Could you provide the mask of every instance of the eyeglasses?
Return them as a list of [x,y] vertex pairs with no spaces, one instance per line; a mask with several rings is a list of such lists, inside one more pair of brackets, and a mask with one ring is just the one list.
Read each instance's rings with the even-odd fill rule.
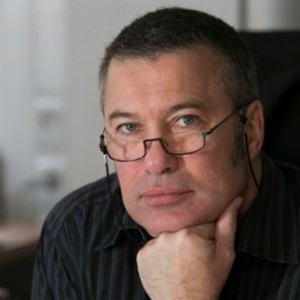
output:
[[[161,144],[163,148],[168,154],[175,155],[186,155],[194,153],[205,149],[207,136],[211,134],[222,125],[236,113],[238,113],[242,122],[245,123],[247,119],[241,108],[243,106],[238,106],[232,111],[226,117],[207,131],[189,131],[176,133],[167,135],[161,138],[145,139],[112,139],[105,144],[105,128],[100,137],[100,142],[99,146],[102,153],[109,156],[112,160],[120,162],[131,162],[139,160],[145,157],[147,153],[147,144],[157,141]],[[249,103],[245,103],[244,105]]]

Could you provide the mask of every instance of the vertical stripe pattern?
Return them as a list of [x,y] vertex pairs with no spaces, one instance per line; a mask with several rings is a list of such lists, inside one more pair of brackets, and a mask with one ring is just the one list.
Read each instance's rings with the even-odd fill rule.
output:
[[[144,291],[137,272],[136,255],[142,244],[146,242],[145,233],[125,212],[122,203],[117,178],[111,175],[113,201],[117,201],[117,211],[125,227],[121,226],[115,212],[115,206],[110,199],[105,178],[90,184],[74,192],[61,201],[51,212],[45,222],[38,249],[32,287],[32,300],[140,300],[149,299]],[[300,179],[300,171],[288,166],[274,164],[267,156],[263,155],[263,179],[261,189],[253,204],[239,224],[236,240],[236,259],[220,299],[257,300],[300,300],[300,227],[299,223]]]

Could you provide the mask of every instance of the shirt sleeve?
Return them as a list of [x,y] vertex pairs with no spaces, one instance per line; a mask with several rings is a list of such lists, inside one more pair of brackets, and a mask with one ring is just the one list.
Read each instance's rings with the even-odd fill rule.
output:
[[80,299],[80,291],[74,279],[74,267],[70,269],[69,265],[72,264],[66,255],[66,253],[61,245],[65,245],[67,250],[67,241],[60,241],[61,237],[59,235],[53,236],[53,232],[44,225],[43,231],[38,245],[32,281],[31,300],[73,300]]

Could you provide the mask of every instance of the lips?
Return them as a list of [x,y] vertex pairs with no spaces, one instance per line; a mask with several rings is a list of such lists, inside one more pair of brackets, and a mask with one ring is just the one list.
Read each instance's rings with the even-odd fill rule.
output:
[[146,203],[151,206],[165,206],[178,204],[178,203],[186,200],[186,197],[189,197],[192,192],[191,190],[184,189],[176,187],[171,187],[166,186],[162,187],[155,187],[148,189],[141,194],[141,196]]

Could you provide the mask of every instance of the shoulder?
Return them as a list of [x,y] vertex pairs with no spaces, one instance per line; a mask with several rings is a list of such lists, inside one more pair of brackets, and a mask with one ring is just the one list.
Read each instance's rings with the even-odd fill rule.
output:
[[286,187],[287,187],[290,192],[294,193],[299,196],[298,202],[299,200],[300,202],[300,169],[296,166],[287,163],[281,162],[276,161],[275,163],[278,168],[279,168],[280,172],[284,178],[284,182]]
[[[58,202],[48,215],[44,222],[43,229],[54,238],[64,229],[76,226],[78,230],[87,223],[87,220],[94,214],[94,221],[100,220],[102,215],[108,213],[111,209],[108,185],[105,177],[101,179],[88,184],[72,192]],[[118,184],[116,175],[111,175],[111,183],[114,189],[118,188]]]
[[[283,162],[273,161],[272,167],[265,169],[265,182],[268,181],[267,185],[269,188],[267,189],[268,193],[267,197],[274,200],[272,200],[273,205],[275,200],[277,203],[282,206],[278,208],[279,212],[283,213],[286,212],[286,217],[293,218],[297,220],[299,219],[295,217],[300,214],[300,169],[296,166]],[[300,222],[297,221],[297,228],[300,228]]]
[[291,164],[280,161],[273,160],[265,154],[262,156],[263,166],[263,177],[264,183],[267,181],[272,183],[272,188],[277,189],[279,184],[279,187],[285,187],[289,190],[291,189],[296,191],[300,189],[300,168]]

